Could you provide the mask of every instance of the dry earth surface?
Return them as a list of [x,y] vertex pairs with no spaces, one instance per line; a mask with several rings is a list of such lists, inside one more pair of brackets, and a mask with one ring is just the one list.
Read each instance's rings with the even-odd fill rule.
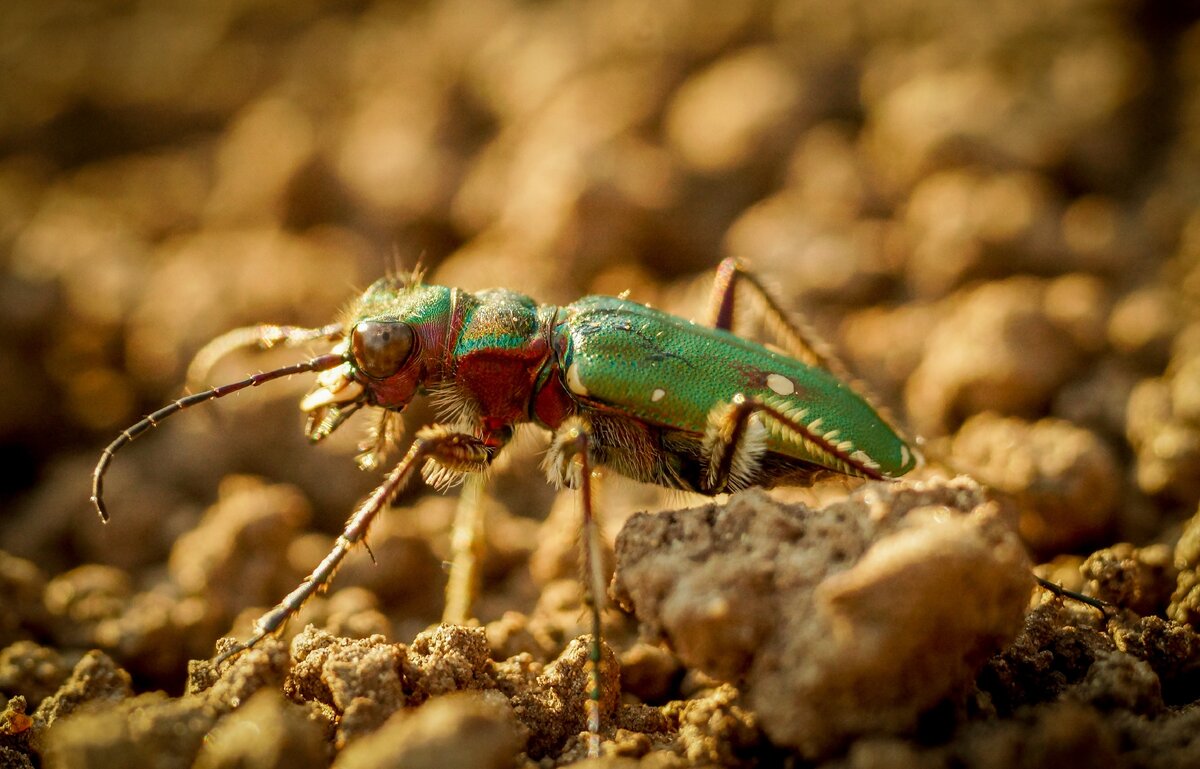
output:
[[[1200,15],[1192,4],[1063,0],[1048,3],[684,2],[457,0],[419,3],[228,0],[186,4],[17,0],[0,4],[0,658],[0,767],[667,767],[708,766],[935,767],[1200,766]],[[740,255],[832,343],[887,411],[922,440],[929,463],[897,484],[840,482],[709,500],[606,480],[601,504],[613,577],[605,620],[603,757],[585,759],[588,624],[578,580],[575,498],[547,487],[539,465],[546,438],[531,430],[494,471],[484,503],[483,583],[472,627],[440,625],[455,499],[413,487],[375,526],[369,556],[354,552],[327,595],[314,599],[284,634],[216,669],[208,661],[320,561],[352,507],[380,478],[355,469],[355,424],[314,449],[305,442],[295,404],[311,382],[300,376],[181,415],[119,454],[107,483],[113,522],[102,527],[86,499],[98,451],[129,422],[179,395],[190,356],[223,331],[259,322],[322,326],[376,276],[422,257],[432,281],[473,290],[502,285],[560,305],[586,293],[620,294],[690,317],[703,318],[712,269],[725,254]],[[307,350],[230,355],[209,373],[215,383],[302,358]],[[1035,589],[1034,574],[1109,602],[1107,613]],[[420,403],[405,414],[410,434],[434,414]]]

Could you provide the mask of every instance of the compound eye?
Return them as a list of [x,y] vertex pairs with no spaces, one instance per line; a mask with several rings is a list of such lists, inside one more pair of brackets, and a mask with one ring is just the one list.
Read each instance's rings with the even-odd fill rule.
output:
[[410,356],[413,346],[413,331],[407,324],[395,321],[364,321],[357,324],[352,333],[352,350],[357,367],[368,376],[377,379],[383,379],[396,373]]

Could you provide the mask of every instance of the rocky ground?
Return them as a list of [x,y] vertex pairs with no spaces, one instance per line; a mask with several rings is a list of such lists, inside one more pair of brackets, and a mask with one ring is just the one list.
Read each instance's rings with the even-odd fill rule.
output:
[[[614,576],[605,621],[603,766],[1051,767],[1200,765],[1200,14],[1184,3],[1021,3],[615,2],[304,3],[239,0],[181,5],[16,0],[0,11],[0,462],[0,767],[583,766],[588,618],[578,581],[576,500],[547,486],[540,464],[546,437],[529,431],[495,470],[484,503],[483,583],[472,626],[439,625],[456,498],[411,488],[371,531],[373,559],[359,551],[284,634],[216,669],[209,661],[321,560],[355,502],[380,479],[356,469],[357,424],[309,447],[295,405],[312,381],[300,376],[182,414],[118,454],[106,487],[112,522],[101,526],[87,500],[99,450],[127,424],[180,394],[190,357],[221,332],[261,321],[324,326],[373,278],[423,260],[431,281],[473,289],[504,285],[556,304],[590,293],[619,294],[700,319],[717,261],[736,253],[820,331],[895,420],[920,439],[928,464],[896,484],[841,481],[707,500],[605,479],[601,506]],[[209,372],[214,383],[302,358],[311,349],[229,355]],[[1035,588],[1034,574],[1110,603],[1106,612]],[[434,414],[420,403],[405,414],[410,434]]]

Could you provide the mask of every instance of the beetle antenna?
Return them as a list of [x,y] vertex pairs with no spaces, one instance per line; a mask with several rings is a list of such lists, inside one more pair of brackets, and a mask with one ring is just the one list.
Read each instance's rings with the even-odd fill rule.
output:
[[104,449],[93,472],[92,494],[90,498],[102,521],[107,522],[109,517],[103,498],[103,479],[116,452],[143,433],[177,412],[208,401],[217,399],[249,387],[255,387],[270,381],[301,373],[328,370],[344,362],[344,353],[328,353],[309,360],[249,376],[243,379],[180,398],[146,416],[125,430]]

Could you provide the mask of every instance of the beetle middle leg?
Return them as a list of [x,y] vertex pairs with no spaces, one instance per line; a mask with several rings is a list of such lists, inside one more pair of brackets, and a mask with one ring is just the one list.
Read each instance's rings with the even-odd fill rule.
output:
[[245,649],[252,647],[268,636],[276,633],[298,612],[308,599],[326,589],[345,557],[355,545],[365,542],[368,531],[377,514],[395,498],[411,478],[414,472],[420,470],[427,479],[436,479],[448,473],[478,473],[483,471],[494,457],[495,449],[476,436],[435,425],[420,430],[406,454],[383,481],[356,509],[349,519],[333,548],[305,580],[276,606],[256,621],[254,634],[249,641],[233,646],[215,659],[217,664]]
[[[484,547],[484,506],[486,479],[483,473],[473,473],[466,477],[459,497],[451,533],[451,557],[442,620],[446,624],[463,625],[472,618],[471,608],[478,593],[480,581],[479,571]],[[511,426],[500,429],[485,431],[481,440],[491,451],[492,459],[512,440],[513,432]]]
[[577,489],[582,509],[581,535],[580,540],[582,580],[585,599],[590,611],[592,633],[587,670],[589,677],[589,696],[585,704],[588,734],[588,757],[599,757],[602,685],[601,665],[602,655],[602,614],[606,600],[607,582],[601,549],[601,533],[593,506],[592,471],[595,464],[592,452],[595,446],[595,438],[590,423],[582,417],[576,416],[565,421],[554,434],[546,459],[545,465],[552,480],[563,480]]

